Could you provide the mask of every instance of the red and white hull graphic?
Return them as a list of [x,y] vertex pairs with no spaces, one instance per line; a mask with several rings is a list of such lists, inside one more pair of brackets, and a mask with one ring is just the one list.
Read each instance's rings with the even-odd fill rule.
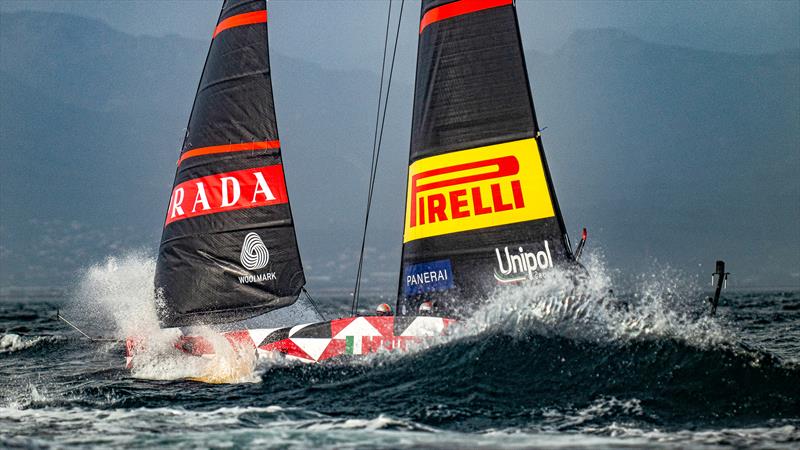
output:
[[[331,321],[303,324],[288,328],[240,330],[222,333],[228,341],[241,347],[252,347],[260,358],[273,359],[277,356],[308,363],[320,362],[337,357],[351,355],[364,355],[384,350],[405,351],[413,344],[424,343],[426,339],[443,335],[454,320],[447,318],[423,316],[363,316],[337,319]],[[202,337],[183,335],[176,342],[175,347],[184,352],[199,356],[214,354],[214,346]],[[147,344],[134,338],[128,338],[126,349],[127,368],[135,366],[137,347]]]

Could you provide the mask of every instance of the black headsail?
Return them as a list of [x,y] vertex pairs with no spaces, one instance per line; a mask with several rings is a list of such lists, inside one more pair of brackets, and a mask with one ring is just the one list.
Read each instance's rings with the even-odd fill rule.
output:
[[204,323],[229,322],[255,316],[294,303],[305,283],[285,181],[273,101],[268,46],[266,1],[262,0],[226,0],[216,27],[194,103],[180,157],[168,209],[156,267],[155,286],[163,301],[158,310],[162,326],[168,327]]
[[404,232],[404,241],[398,303],[399,314],[413,314],[422,301],[435,298],[444,312],[457,313],[470,306],[470,300],[484,297],[499,285],[533,279],[555,266],[570,264],[574,262],[542,147],[527,74],[515,9],[512,0],[422,0]]

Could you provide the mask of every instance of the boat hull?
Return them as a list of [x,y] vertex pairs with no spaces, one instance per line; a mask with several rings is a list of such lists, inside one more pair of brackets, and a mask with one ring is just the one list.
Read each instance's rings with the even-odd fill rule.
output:
[[[429,316],[358,316],[298,325],[292,327],[238,330],[221,333],[231,345],[245,349],[252,348],[259,359],[273,360],[277,357],[308,363],[319,363],[333,358],[363,355],[388,350],[405,351],[411,346],[444,334],[455,319]],[[201,336],[176,334],[175,348],[183,352],[197,356],[212,356],[215,352],[213,344]],[[127,338],[126,365],[129,369],[134,366],[137,352],[143,349],[146,343],[140,338]]]

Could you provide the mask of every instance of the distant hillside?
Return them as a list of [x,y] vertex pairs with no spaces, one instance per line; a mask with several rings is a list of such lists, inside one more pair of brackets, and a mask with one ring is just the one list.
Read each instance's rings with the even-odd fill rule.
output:
[[727,54],[650,44],[615,30],[590,30],[574,34],[555,55],[530,57],[537,110],[545,130],[545,147],[552,164],[560,200],[570,226],[588,225],[594,242],[603,245],[612,264],[634,271],[655,258],[674,267],[707,275],[715,257],[727,259],[736,272],[735,282],[758,285],[800,285],[800,63],[800,52],[756,56]]
[[[752,284],[800,284],[800,150],[800,53],[746,56],[653,45],[615,30],[592,30],[574,34],[563,48],[551,55],[528,53],[537,112],[544,127],[544,144],[568,227],[576,232],[582,224],[590,227],[590,247],[602,246],[611,266],[637,271],[654,260],[704,275],[715,258],[725,257],[740,282]],[[157,38],[126,35],[93,20],[61,14],[17,13],[0,16],[0,285],[59,285],[68,283],[76,269],[128,247],[156,248],[176,160],[208,43],[172,36]],[[347,287],[351,285],[365,200],[377,74],[360,71],[331,71],[273,49],[272,58],[277,111],[302,255],[313,287]],[[367,286],[393,289],[398,268],[412,86],[400,83],[393,89],[370,242]]]

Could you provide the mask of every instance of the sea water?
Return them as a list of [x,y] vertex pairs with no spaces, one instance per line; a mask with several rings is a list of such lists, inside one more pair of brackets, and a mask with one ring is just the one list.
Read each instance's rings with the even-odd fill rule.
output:
[[[0,298],[0,446],[230,447],[289,448],[553,448],[733,447],[796,448],[800,445],[800,291],[726,292],[717,317],[707,317],[699,288],[667,271],[641,275],[638,283],[617,294],[625,307],[611,307],[603,301],[613,282],[599,261],[589,261],[592,280],[570,299],[563,295],[568,283],[557,275],[526,288],[501,290],[451,334],[408,354],[379,354],[362,359],[317,365],[245,361],[235,351],[225,356],[244,370],[226,378],[229,383],[212,385],[184,380],[220,369],[199,358],[182,356],[171,349],[171,336],[157,329],[151,289],[153,262],[147,255],[132,253],[86,270],[67,297],[54,299]],[[123,344],[88,342],[55,318],[56,308],[107,336],[146,335],[152,343],[139,367],[132,372],[125,369]],[[345,298],[319,299],[327,316],[342,315],[349,307]]]

